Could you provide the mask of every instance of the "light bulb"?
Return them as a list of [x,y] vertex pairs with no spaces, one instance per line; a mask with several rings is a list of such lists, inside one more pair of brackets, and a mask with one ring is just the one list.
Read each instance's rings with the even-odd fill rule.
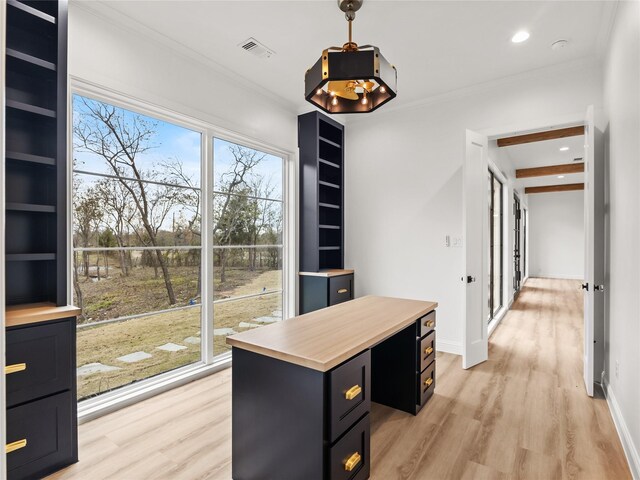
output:
[[329,92],[332,97],[335,97],[336,95],[337,94],[333,91],[331,91]]
[[323,90],[321,89],[317,89],[316,93],[317,95],[321,95],[323,92]]
[[361,99],[361,103],[364,105],[366,105],[368,103],[368,99],[367,99],[366,95]]
[[384,86],[380,86],[379,90],[380,90],[381,93],[385,93],[386,92],[386,88]]
[[338,104],[337,96],[336,98],[335,95],[331,102],[331,104],[335,106],[336,105]]

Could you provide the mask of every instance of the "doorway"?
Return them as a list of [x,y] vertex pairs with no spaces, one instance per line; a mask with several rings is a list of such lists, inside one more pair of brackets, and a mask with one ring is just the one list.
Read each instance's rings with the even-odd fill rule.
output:
[[521,286],[522,273],[521,272],[521,255],[520,251],[521,241],[521,219],[522,213],[520,200],[517,194],[514,194],[513,215],[514,213],[514,238],[513,261],[514,268],[513,271],[513,284],[514,298],[519,293]]

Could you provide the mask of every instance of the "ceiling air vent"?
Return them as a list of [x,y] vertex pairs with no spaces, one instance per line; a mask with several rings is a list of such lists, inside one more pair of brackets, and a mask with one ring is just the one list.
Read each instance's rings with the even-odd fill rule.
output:
[[573,159],[573,162],[581,162],[583,161],[583,157],[577,157]]
[[240,43],[239,46],[244,50],[260,58],[269,58],[276,53],[254,38],[251,37],[246,40]]

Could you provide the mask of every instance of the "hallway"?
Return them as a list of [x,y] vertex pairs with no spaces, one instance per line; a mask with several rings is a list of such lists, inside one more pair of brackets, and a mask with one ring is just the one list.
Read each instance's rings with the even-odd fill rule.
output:
[[[417,417],[375,404],[373,410],[371,452],[373,480],[409,479],[492,479],[522,478],[547,480],[563,478],[621,480],[631,478],[620,442],[605,400],[600,396],[591,400],[585,393],[582,378],[582,294],[577,281],[542,279],[529,279],[517,300],[490,340],[490,360],[470,370],[460,369],[460,356],[438,353],[438,371],[435,395]],[[80,426],[80,462],[50,477],[58,479],[126,480],[167,479],[230,479],[231,370],[224,371]]]
[[464,479],[539,478],[625,479],[631,477],[606,401],[599,392],[594,400],[586,396],[582,378],[582,293],[576,280],[533,279],[527,281],[516,301],[490,339],[489,360],[467,371],[460,369],[460,357],[440,353],[436,394],[415,423],[399,412],[381,406],[374,411],[372,450],[372,479],[394,478],[413,479],[439,478]]

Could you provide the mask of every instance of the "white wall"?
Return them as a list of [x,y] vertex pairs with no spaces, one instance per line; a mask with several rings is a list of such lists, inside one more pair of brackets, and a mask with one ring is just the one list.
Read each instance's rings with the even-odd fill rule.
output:
[[529,215],[529,274],[533,277],[584,279],[584,191],[571,191],[528,195]]
[[133,23],[125,17],[118,17],[114,21],[102,15],[117,15],[106,6],[98,4],[69,2],[69,74],[139,99],[210,123],[285,150],[297,151],[297,119],[295,110],[291,105],[285,104],[243,82],[231,74],[192,58],[176,44],[143,26]]
[[607,258],[608,278],[606,282],[605,363],[605,382],[608,386],[608,398],[628,456],[636,477],[640,479],[640,347],[640,234],[639,225],[640,197],[639,193],[640,171],[640,3],[634,2],[619,2],[605,65],[604,85],[605,97],[605,110],[608,115],[608,125],[605,133],[608,137],[608,179]]
[[552,69],[514,77],[508,80],[457,95],[451,95],[407,109],[381,111],[349,121],[346,131],[347,156],[345,169],[346,265],[356,269],[356,293],[391,295],[439,301],[438,349],[460,353],[463,331],[464,287],[460,279],[464,274],[464,248],[445,247],[445,235],[462,236],[462,170],[466,128],[488,133],[506,132],[516,125],[531,128],[547,126],[558,118],[581,118],[589,103],[601,105],[601,71],[593,65],[582,64],[561,70]]

